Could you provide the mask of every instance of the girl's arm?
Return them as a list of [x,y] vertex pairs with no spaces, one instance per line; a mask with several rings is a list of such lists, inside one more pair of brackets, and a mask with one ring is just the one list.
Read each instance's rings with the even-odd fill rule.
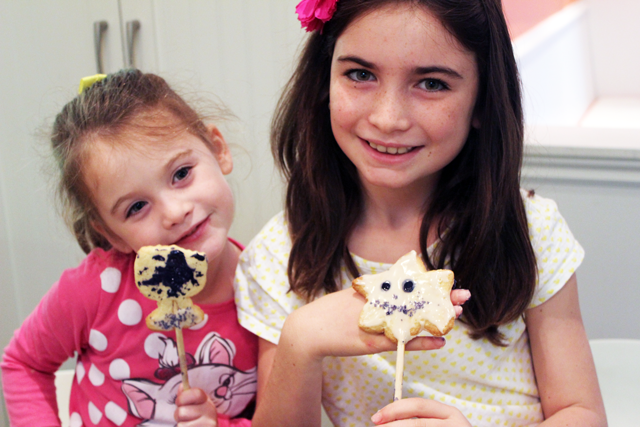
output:
[[104,265],[89,261],[89,257],[77,268],[65,271],[58,282],[51,287],[31,314],[27,317],[6,348],[2,359],[2,383],[6,405],[11,426],[59,426],[54,374],[62,363],[84,348],[87,342],[88,328],[98,311],[101,289],[100,274],[104,269]]
[[577,282],[575,274],[570,277],[565,286],[546,302],[527,311],[526,320],[536,378],[545,419],[541,426],[607,426],[606,419],[592,355],[582,320],[578,300]]
[[[319,426],[321,422],[322,362],[325,356],[355,356],[396,350],[396,345],[384,336],[365,333],[358,326],[358,320],[365,300],[351,288],[324,296],[293,312],[286,320],[278,346],[261,339],[258,369],[258,406],[252,422],[254,427],[273,426]],[[416,338],[407,345],[407,350],[427,350],[441,348],[445,340],[436,338]],[[458,305],[469,297],[465,294]]]
[[25,321],[5,349],[2,362],[2,385],[8,413],[12,426],[59,426],[54,374],[61,364],[73,355],[74,344],[71,332],[75,322],[69,322],[68,310],[56,304],[59,299],[58,286],[54,286]]

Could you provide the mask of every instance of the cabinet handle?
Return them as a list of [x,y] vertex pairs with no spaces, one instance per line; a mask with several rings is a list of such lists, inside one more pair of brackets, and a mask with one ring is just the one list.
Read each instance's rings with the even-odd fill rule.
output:
[[128,62],[127,66],[130,68],[135,68],[135,41],[136,35],[140,29],[141,25],[139,20],[131,20],[126,23],[126,33],[128,56]]
[[97,69],[97,73],[101,74],[104,73],[103,60],[103,47],[104,33],[108,30],[108,25],[107,21],[95,21],[94,24],[94,45],[96,60]]

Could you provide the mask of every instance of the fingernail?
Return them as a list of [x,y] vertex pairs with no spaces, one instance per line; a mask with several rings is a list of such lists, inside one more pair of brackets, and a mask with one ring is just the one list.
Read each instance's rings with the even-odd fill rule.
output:
[[380,411],[378,411],[371,417],[371,421],[376,424],[377,424],[381,421],[382,417],[382,416],[380,413]]

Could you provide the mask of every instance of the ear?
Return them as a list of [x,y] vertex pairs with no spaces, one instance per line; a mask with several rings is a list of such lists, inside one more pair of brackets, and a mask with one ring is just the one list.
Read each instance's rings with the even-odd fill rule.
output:
[[224,175],[231,173],[233,166],[233,160],[228,145],[219,129],[214,125],[208,123],[207,129],[214,148],[214,152],[221,170]]
[[91,223],[92,227],[106,239],[111,245],[115,249],[122,253],[129,253],[133,252],[133,249],[121,239],[117,236],[110,232],[100,221],[92,220]]

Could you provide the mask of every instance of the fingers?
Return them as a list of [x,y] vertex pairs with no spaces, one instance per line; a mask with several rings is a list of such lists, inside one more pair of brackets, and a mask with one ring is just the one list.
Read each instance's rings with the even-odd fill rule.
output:
[[217,426],[217,412],[214,404],[203,390],[194,387],[183,392],[181,386],[175,403],[177,407],[175,412],[174,417],[179,427],[213,427]]
[[471,294],[469,290],[465,289],[456,289],[451,292],[451,300],[454,305],[455,306],[459,306],[465,303],[471,296]]
[[[442,425],[442,421],[447,421],[446,425],[451,426],[460,426],[469,427],[469,423],[459,410],[453,407],[430,399],[414,398],[409,398],[396,401],[386,406],[372,416],[371,420],[377,425],[399,426],[404,425],[421,426]],[[401,420],[411,421],[411,424],[401,423]]]
[[[405,350],[409,351],[413,351],[436,350],[442,348],[446,343],[446,339],[443,337],[416,337],[407,343]],[[396,348],[392,349],[395,350]]]
[[191,388],[185,391],[182,390],[182,385],[180,385],[179,392],[175,402],[178,407],[182,406],[193,405],[197,405],[205,403],[208,399],[208,397],[202,389],[198,388]]

